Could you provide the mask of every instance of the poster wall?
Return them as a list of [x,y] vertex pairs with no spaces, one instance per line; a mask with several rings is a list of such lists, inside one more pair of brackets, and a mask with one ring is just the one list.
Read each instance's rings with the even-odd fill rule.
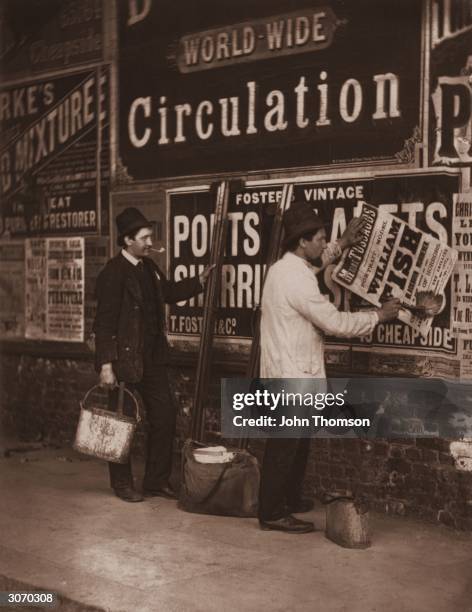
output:
[[[459,189],[459,175],[438,171],[434,173],[417,173],[409,175],[390,175],[367,178],[331,180],[305,183],[299,182],[294,185],[294,198],[307,202],[322,216],[330,228],[328,240],[335,240],[341,236],[349,221],[359,214],[366,203],[385,213],[389,213],[444,245],[453,246],[454,210],[454,195]],[[282,193],[282,185],[275,184],[258,187],[248,187],[231,194],[229,205],[230,216],[226,252],[222,272],[220,304],[215,334],[227,338],[252,338],[254,310],[259,305],[269,236],[275,210]],[[169,275],[176,280],[197,274],[208,263],[215,198],[207,191],[169,194]],[[444,288],[445,302],[425,335],[400,321],[379,324],[371,336],[348,340],[352,349],[388,355],[396,350],[417,357],[419,349],[423,356],[435,355],[440,359],[452,360],[456,369],[459,358],[457,340],[452,327],[452,278]],[[199,332],[202,319],[202,296],[168,307],[168,331],[181,338],[195,336]],[[335,265],[331,264],[318,275],[321,289],[340,310],[356,310],[362,307],[362,300],[332,280]],[[333,351],[347,343],[344,339],[328,338],[328,345]]]
[[53,238],[31,239],[25,240],[25,335],[27,339],[64,341],[71,342],[84,342],[84,270],[85,254],[83,236],[74,238]]

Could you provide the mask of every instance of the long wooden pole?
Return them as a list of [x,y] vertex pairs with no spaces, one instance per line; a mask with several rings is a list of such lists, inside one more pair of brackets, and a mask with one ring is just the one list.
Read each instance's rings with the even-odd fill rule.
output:
[[[282,220],[284,212],[289,208],[292,199],[293,189],[293,184],[288,183],[283,186],[282,195],[274,219],[272,227],[263,280],[261,294],[261,301],[262,299],[263,289],[267,273],[271,265],[279,259],[281,251],[283,228]],[[260,366],[260,332],[261,312],[260,305],[257,305],[255,313],[253,339],[246,373],[246,377],[251,380],[258,377]],[[248,440],[243,430],[242,435],[239,440],[239,448],[247,448]]]
[[228,226],[229,181],[222,181],[219,185],[217,190],[215,215],[210,256],[210,265],[216,266],[208,279],[205,289],[203,323],[200,341],[192,419],[191,434],[194,441],[203,442],[205,434],[205,407],[204,403],[207,397],[209,380],[211,355],[213,344],[214,328],[217,311],[222,267],[224,256]]

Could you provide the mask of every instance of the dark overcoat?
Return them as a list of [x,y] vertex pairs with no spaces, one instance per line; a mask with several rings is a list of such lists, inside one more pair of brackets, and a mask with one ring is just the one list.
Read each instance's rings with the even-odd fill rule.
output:
[[[139,382],[143,376],[143,353],[145,331],[143,309],[143,293],[133,265],[121,253],[108,261],[97,278],[96,287],[97,310],[93,328],[95,336],[95,364],[98,372],[104,363],[112,363],[114,372],[118,380],[130,383]],[[160,322],[159,335],[156,342],[162,354],[158,356],[159,362],[166,363],[168,347],[164,330],[164,302],[173,303],[190,298],[203,290],[198,277],[186,279],[176,282],[168,281],[163,273],[150,258],[143,258],[144,266],[152,272]]]

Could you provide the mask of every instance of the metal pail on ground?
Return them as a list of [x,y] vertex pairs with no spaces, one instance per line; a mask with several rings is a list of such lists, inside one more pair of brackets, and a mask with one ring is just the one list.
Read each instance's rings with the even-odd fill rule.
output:
[[355,501],[352,497],[344,496],[328,496],[325,501],[326,505],[326,537],[341,546],[348,548],[356,548],[361,549],[368,548],[371,544],[370,540],[369,513],[366,506]]
[[[132,442],[137,425],[140,420],[139,405],[135,396],[125,387],[124,383],[120,383],[119,387],[118,406],[117,412],[115,412],[91,405],[89,408],[86,404],[90,395],[98,386],[97,384],[89,390],[80,404],[81,410],[73,448],[79,452],[115,463],[127,463],[129,456]],[[129,394],[133,400],[136,411],[136,419],[123,414],[124,392]]]

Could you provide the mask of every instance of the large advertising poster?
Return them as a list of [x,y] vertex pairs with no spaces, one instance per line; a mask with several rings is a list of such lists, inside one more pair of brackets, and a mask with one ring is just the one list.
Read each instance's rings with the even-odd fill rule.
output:
[[0,89],[0,196],[1,206],[0,235],[11,237],[43,235],[72,235],[97,233],[99,220],[98,203],[102,200],[106,203],[106,186],[109,176],[108,126],[109,122],[108,101],[108,76],[106,68],[89,71]]
[[[330,180],[294,184],[294,198],[308,202],[325,220],[330,228],[328,239],[335,240],[341,236],[349,221],[368,203],[381,214],[386,213],[416,229],[425,239],[425,243],[437,245],[448,253],[454,248],[454,229],[458,222],[455,216],[454,202],[459,186],[459,174],[437,172]],[[254,310],[259,305],[268,243],[274,213],[282,193],[282,184],[268,185],[242,188],[231,194],[229,206],[229,229],[221,283],[220,306],[215,333],[226,338],[252,338]],[[441,290],[446,295],[438,313],[423,332],[400,321],[378,325],[371,336],[347,341],[354,351],[388,355],[397,352],[408,353],[413,360],[427,357],[430,374],[445,358],[448,372],[458,373],[459,363],[457,339],[453,331],[454,274]],[[207,190],[192,192],[173,192],[169,196],[169,276],[177,280],[197,273],[208,263],[215,197]],[[169,307],[168,330],[181,339],[199,334],[202,318],[202,296]],[[340,310],[355,310],[365,306],[359,298],[332,279],[335,264],[331,264],[318,275],[321,289]],[[328,338],[328,362],[342,357],[337,347],[346,346],[346,340]],[[369,371],[370,365],[366,363],[363,370]]]
[[[459,175],[439,171],[435,173],[381,176],[360,180],[328,181],[311,185],[298,185],[295,190],[296,196],[310,202],[331,226],[330,240],[338,239],[352,216],[358,216],[366,203],[375,207],[381,213],[390,213],[413,228],[425,233],[448,247],[453,247],[453,205],[454,195],[459,189]],[[452,330],[452,284],[450,280],[444,289],[445,303],[441,305],[440,312],[433,319],[426,334],[398,320],[377,325],[372,334],[358,339],[350,339],[348,343],[343,339],[327,338],[333,353],[328,349],[327,360],[338,364],[338,358],[346,357],[346,352],[336,353],[335,347],[348,344],[352,348],[354,356],[348,365],[353,371],[410,374],[455,376],[459,374],[459,364],[457,340]],[[331,264],[317,277],[326,286],[326,293],[336,306],[344,310],[357,310],[366,306],[363,300],[339,285],[331,278],[336,264]]]
[[25,300],[26,338],[37,340],[50,340],[74,342],[82,342],[84,338],[84,266],[85,258],[84,237],[65,238],[27,239],[25,243],[25,267],[26,271]]
[[289,0],[255,3],[250,0],[229,3],[200,0],[196,11],[194,0],[139,2],[119,2],[120,40],[120,157],[130,176],[137,180],[221,172],[348,164],[410,166],[415,164],[415,146],[420,141],[421,125],[422,0],[355,0],[318,0],[296,10]]
[[5,339],[20,338],[24,337],[24,307],[25,285],[25,247],[23,241],[9,241],[5,242],[0,242],[0,338]]
[[[242,189],[230,194],[228,231],[226,250],[222,271],[219,315],[216,323],[215,334],[222,337],[252,338],[254,309],[260,302],[267,246],[274,214],[282,193],[282,186],[272,186],[268,188]],[[196,192],[171,193],[169,200],[169,251],[170,277],[176,280],[199,274],[209,262],[216,195],[208,190]],[[190,336],[200,334],[203,320],[203,293],[196,297],[169,307],[168,331],[172,334]]]

